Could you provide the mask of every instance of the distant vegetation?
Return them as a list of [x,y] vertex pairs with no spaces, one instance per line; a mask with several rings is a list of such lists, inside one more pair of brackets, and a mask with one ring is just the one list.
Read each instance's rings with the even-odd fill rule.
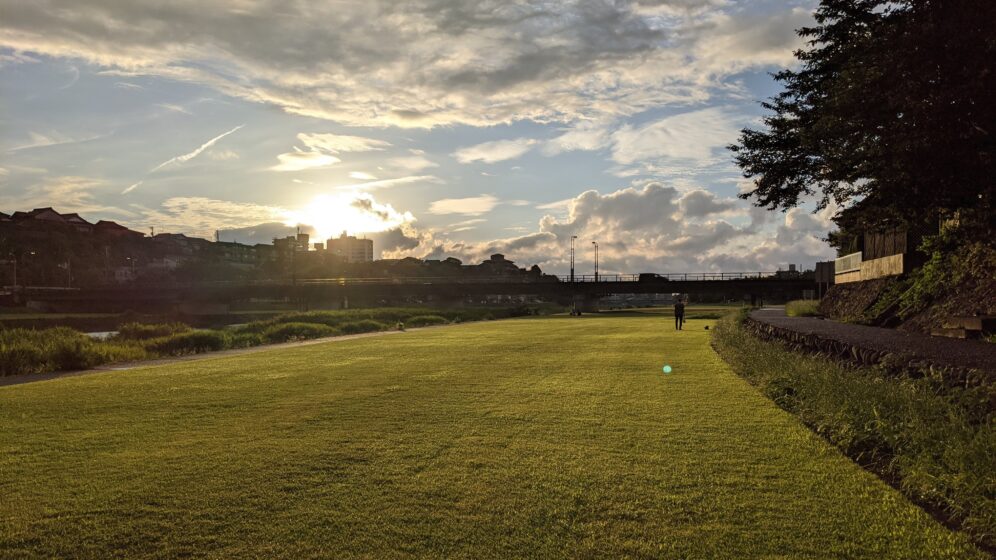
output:
[[818,308],[819,304],[819,300],[794,300],[787,303],[785,307],[786,314],[791,317],[804,317],[819,316],[820,314]]
[[64,327],[39,330],[21,329],[0,329],[0,376],[85,369],[108,363],[142,360],[336,336],[381,331],[407,327],[414,327],[552,313],[561,309],[555,306],[524,306],[504,309],[465,308],[461,309],[387,308],[334,311],[317,311],[290,313],[232,328],[195,330],[182,323],[154,324],[129,323],[121,326],[118,334],[106,340],[95,340],[78,331]]
[[996,545],[996,506],[992,474],[996,471],[996,459],[992,452],[996,439],[996,426],[993,422],[991,386],[955,387],[945,384],[935,375],[900,377],[886,373],[885,369],[845,367],[819,356],[801,355],[775,343],[761,341],[742,328],[742,316],[726,318],[717,325],[713,346],[729,364],[781,407],[795,415],[858,462],[894,482],[909,498],[939,509],[982,542]]

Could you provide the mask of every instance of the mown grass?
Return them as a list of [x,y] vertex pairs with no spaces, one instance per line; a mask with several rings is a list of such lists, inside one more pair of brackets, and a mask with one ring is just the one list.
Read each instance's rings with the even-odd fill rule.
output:
[[[0,557],[437,558],[985,558],[963,536],[944,528],[894,490],[858,467],[742,380],[709,348],[709,321],[692,320],[678,333],[666,316],[612,314],[508,320],[336,342],[0,388]],[[674,367],[670,376],[660,373],[664,362]]]
[[725,318],[716,329],[714,343],[720,354],[740,373],[782,408],[792,413],[855,460],[892,481],[909,497],[934,509],[972,534],[977,540],[990,546],[996,544],[996,429],[992,416],[993,387],[953,388],[932,377],[897,377],[877,368],[858,368],[840,365],[822,357],[796,353],[778,344],[759,340],[742,327],[742,315]]
[[406,320],[412,327],[550,313],[561,309],[554,306],[491,308],[436,309],[434,315],[427,315],[427,308],[387,308],[289,313],[229,329],[193,329],[182,323],[149,324],[129,323],[122,325],[117,335],[109,339],[93,340],[80,332],[64,327],[35,330],[31,329],[0,329],[0,376],[43,373],[91,368],[103,364],[126,361],[136,361],[319,338],[381,331],[404,327]]
[[820,314],[818,308],[819,304],[819,300],[794,300],[786,303],[785,308],[786,315],[790,317],[806,317],[819,316]]

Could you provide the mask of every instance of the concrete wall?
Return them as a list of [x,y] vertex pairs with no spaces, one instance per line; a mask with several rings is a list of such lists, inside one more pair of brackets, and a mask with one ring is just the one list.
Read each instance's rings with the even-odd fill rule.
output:
[[860,262],[860,269],[835,275],[835,283],[840,284],[844,283],[855,282],[903,274],[905,272],[904,265],[905,255],[899,254]]

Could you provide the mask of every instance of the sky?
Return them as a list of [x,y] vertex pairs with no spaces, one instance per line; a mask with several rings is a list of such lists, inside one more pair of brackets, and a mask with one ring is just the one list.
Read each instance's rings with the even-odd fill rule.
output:
[[246,243],[267,243],[302,226],[317,241],[346,232],[371,237],[380,257],[459,258],[470,265],[499,252],[523,266],[539,265],[545,272],[566,273],[571,236],[577,236],[579,274],[592,267],[592,241],[598,241],[601,273],[772,271],[796,263],[806,268],[833,255],[824,241],[835,208],[811,214],[811,204],[784,212],[759,210],[736,195],[751,190],[726,148],[744,127],[757,127],[764,113],[759,103],[779,91],[770,73],[793,64],[792,52],[802,45],[794,30],[811,23],[814,0],[421,1],[185,0],[0,0],[0,212],[51,206],[92,220],[110,219],[144,232],[172,232]]

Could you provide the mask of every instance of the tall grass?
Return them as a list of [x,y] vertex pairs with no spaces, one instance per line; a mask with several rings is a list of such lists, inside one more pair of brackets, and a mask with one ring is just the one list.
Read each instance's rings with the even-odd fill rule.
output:
[[713,337],[714,348],[738,372],[784,409],[792,413],[855,460],[893,482],[911,499],[935,508],[988,546],[996,544],[996,461],[996,426],[990,404],[995,394],[991,386],[971,389],[945,387],[929,376],[896,378],[877,368],[849,368],[820,357],[793,352],[779,344],[762,341],[743,329],[743,314],[726,318],[718,324]]
[[232,329],[210,330],[193,330],[183,323],[153,324],[128,323],[121,326],[117,335],[107,340],[94,340],[82,333],[65,327],[38,330],[18,329],[0,330],[0,376],[84,369],[107,363],[184,355],[267,344],[389,330],[402,323],[412,326],[421,326],[549,313],[561,310],[551,306],[522,308],[432,310],[434,314],[427,314],[427,308],[386,308],[288,313],[268,320],[254,322]]
[[790,317],[804,317],[819,316],[820,314],[818,310],[819,302],[818,300],[794,300],[788,302],[785,307],[786,314]]
[[66,327],[59,327],[43,330],[15,329],[0,330],[0,376],[36,373],[90,368],[108,362],[145,359],[149,355],[142,346],[132,343],[122,343],[99,341],[94,340],[84,334]]

